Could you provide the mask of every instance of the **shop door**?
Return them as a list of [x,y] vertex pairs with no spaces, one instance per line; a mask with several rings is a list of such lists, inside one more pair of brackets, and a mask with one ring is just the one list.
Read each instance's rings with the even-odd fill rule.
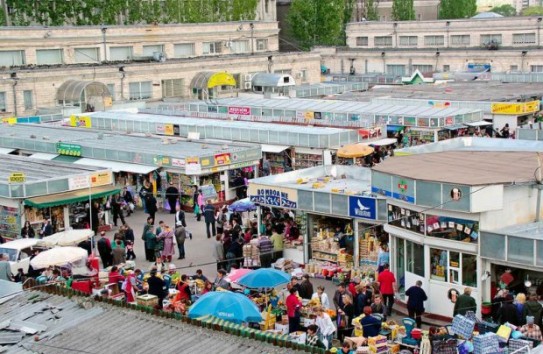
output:
[[405,240],[396,238],[396,265],[395,274],[398,281],[398,291],[403,300],[406,288],[405,287],[401,279],[405,279]]
[[427,286],[429,282],[425,281],[424,260],[424,246],[410,241],[405,240],[405,254],[406,266],[405,275],[403,279],[399,278],[400,286],[403,286],[403,292],[411,286],[415,285],[416,281],[420,280],[423,284],[423,288],[427,293],[429,295]]

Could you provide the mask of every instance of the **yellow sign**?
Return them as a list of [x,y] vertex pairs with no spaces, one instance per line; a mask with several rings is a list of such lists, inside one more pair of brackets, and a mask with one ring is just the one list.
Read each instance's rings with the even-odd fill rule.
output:
[[210,76],[207,82],[207,88],[213,88],[217,86],[236,86],[236,81],[234,77],[230,74],[225,72],[219,72]]
[[70,126],[74,127],[91,128],[92,126],[91,121],[91,117],[87,116],[78,116],[72,115],[70,118]]
[[210,160],[207,158],[201,160],[201,165],[204,166],[209,166],[210,164]]
[[8,182],[11,183],[23,183],[26,181],[26,177],[24,173],[20,172],[15,172],[11,173],[8,179]]
[[164,134],[166,135],[173,136],[174,134],[174,129],[173,124],[165,124],[164,127]]
[[107,96],[103,98],[104,107],[112,107],[112,97],[108,96]]
[[100,186],[111,184],[112,178],[111,171],[101,171],[103,172],[98,172],[91,175],[91,187],[95,187]]
[[10,125],[15,125],[17,122],[17,117],[9,117],[7,118],[2,118],[2,123]]
[[525,102],[516,103],[518,102],[507,102],[491,103],[491,113],[494,114],[515,115],[533,113],[539,111],[540,105],[540,100]]
[[304,118],[307,120],[315,119],[314,118],[314,112],[308,111],[307,110],[304,114]]

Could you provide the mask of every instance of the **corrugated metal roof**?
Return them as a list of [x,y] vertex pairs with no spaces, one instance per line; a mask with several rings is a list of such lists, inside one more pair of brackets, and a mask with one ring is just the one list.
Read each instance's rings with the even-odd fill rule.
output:
[[[48,354],[71,353],[131,353],[135,354],[162,353],[185,353],[198,352],[229,354],[250,354],[257,353],[278,354],[286,352],[285,348],[276,347],[270,344],[186,324],[176,320],[161,318],[129,309],[124,309],[103,304],[98,305],[86,310],[76,302],[62,297],[34,292],[23,294],[0,306],[0,323],[13,317],[19,320],[26,320],[45,325],[47,329],[39,334],[40,341],[35,342],[33,335],[27,335],[15,345],[6,345],[8,353],[37,353]],[[39,300],[35,304],[28,298],[39,293]],[[3,334],[8,334],[0,329],[0,339]],[[289,350],[290,354],[297,351]],[[54,314],[53,309],[58,310]]]
[[478,111],[473,109],[461,108],[441,108],[393,105],[389,103],[376,103],[345,101],[329,100],[295,99],[272,99],[250,98],[224,98],[217,101],[217,105],[230,105],[278,109],[287,109],[300,111],[305,110],[315,112],[354,113],[373,115],[373,114],[386,115],[391,114],[404,116],[425,117],[446,117],[465,114],[470,114]]
[[76,144],[86,147],[102,148],[107,151],[147,154],[163,155],[182,158],[185,157],[198,157],[230,152],[236,152],[249,149],[254,149],[258,145],[253,145],[238,143],[229,143],[227,149],[223,149],[223,144],[207,142],[196,142],[180,141],[175,144],[163,144],[161,139],[150,137],[142,137],[85,130],[56,127],[48,127],[36,125],[26,124],[22,125],[4,126],[0,131],[0,139],[20,138],[27,139],[30,143],[39,144],[40,141],[54,142],[59,141]]

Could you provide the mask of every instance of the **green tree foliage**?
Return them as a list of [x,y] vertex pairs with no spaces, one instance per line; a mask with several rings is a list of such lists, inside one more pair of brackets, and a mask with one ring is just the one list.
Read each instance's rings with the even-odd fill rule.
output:
[[194,23],[228,21],[253,20],[255,17],[258,0],[108,0],[5,0],[14,11],[10,16],[13,25],[27,25],[32,24],[56,26],[61,25],[105,25],[155,23]]
[[455,19],[468,18],[472,17],[476,14],[477,10],[476,0],[441,0],[439,10],[439,19]]
[[522,10],[521,15],[524,16],[539,16],[543,15],[543,6],[530,6],[532,7],[528,7]]
[[371,21],[375,21],[379,20],[379,16],[377,8],[377,2],[374,0],[366,0],[364,3],[364,11],[366,20]]
[[287,19],[294,37],[299,43],[302,48],[307,49],[315,45],[333,45],[344,44],[344,23],[346,0],[293,0],[291,4]]
[[505,17],[509,17],[516,16],[516,9],[512,6],[508,4],[504,4],[504,5],[493,7],[490,11],[501,15]]
[[394,0],[392,8],[392,16],[395,21],[404,21],[415,20],[414,0]]

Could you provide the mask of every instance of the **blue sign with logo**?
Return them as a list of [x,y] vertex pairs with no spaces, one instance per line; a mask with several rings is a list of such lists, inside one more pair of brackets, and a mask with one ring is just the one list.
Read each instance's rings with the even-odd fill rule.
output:
[[377,219],[377,200],[373,198],[356,196],[349,196],[349,215],[354,218],[361,218],[375,220]]

